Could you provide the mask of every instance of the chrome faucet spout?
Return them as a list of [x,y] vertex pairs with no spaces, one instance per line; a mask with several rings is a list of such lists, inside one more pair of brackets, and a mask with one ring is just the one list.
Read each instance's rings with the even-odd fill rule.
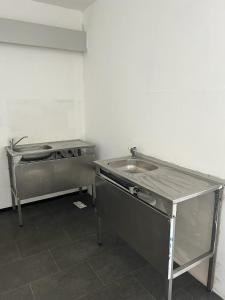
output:
[[16,145],[21,141],[26,138],[28,138],[28,136],[24,136],[22,137],[16,141],[15,140],[13,137],[10,141],[10,143],[11,149],[14,150]]
[[134,159],[136,158],[136,154],[137,148],[136,147],[132,147],[130,148],[129,149],[131,154],[131,158]]

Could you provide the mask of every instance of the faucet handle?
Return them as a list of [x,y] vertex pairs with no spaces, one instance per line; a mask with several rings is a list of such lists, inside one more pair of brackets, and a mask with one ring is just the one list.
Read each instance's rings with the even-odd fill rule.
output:
[[133,147],[128,147],[128,150],[131,151],[136,151],[137,149],[137,147],[135,146]]
[[130,151],[132,158],[136,158],[136,154],[137,148],[135,145],[134,147],[130,147],[128,148]]
[[9,146],[12,147],[13,142],[13,138],[11,138],[7,141],[9,141]]

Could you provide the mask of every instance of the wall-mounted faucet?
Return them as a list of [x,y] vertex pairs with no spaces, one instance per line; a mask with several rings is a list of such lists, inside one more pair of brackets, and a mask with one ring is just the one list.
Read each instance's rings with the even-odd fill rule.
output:
[[133,159],[137,158],[136,157],[137,148],[136,147],[132,147],[130,148],[129,149],[131,154],[131,158]]
[[22,137],[16,141],[15,140],[14,138],[10,139],[10,146],[11,150],[14,150],[16,145],[22,140],[26,138],[28,138],[28,136],[24,136]]

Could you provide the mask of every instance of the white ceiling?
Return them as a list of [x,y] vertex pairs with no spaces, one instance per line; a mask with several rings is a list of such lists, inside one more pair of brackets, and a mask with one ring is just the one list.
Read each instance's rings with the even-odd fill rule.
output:
[[94,2],[96,1],[94,0],[33,0],[33,1],[45,3],[54,5],[59,6],[66,8],[74,9],[76,10],[83,11],[90,5]]

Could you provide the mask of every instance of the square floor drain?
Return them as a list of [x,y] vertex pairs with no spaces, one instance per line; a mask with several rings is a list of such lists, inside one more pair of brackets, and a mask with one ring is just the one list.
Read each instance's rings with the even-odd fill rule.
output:
[[86,208],[88,206],[86,205],[82,202],[81,201],[77,201],[72,203],[74,204],[74,205],[80,209]]

